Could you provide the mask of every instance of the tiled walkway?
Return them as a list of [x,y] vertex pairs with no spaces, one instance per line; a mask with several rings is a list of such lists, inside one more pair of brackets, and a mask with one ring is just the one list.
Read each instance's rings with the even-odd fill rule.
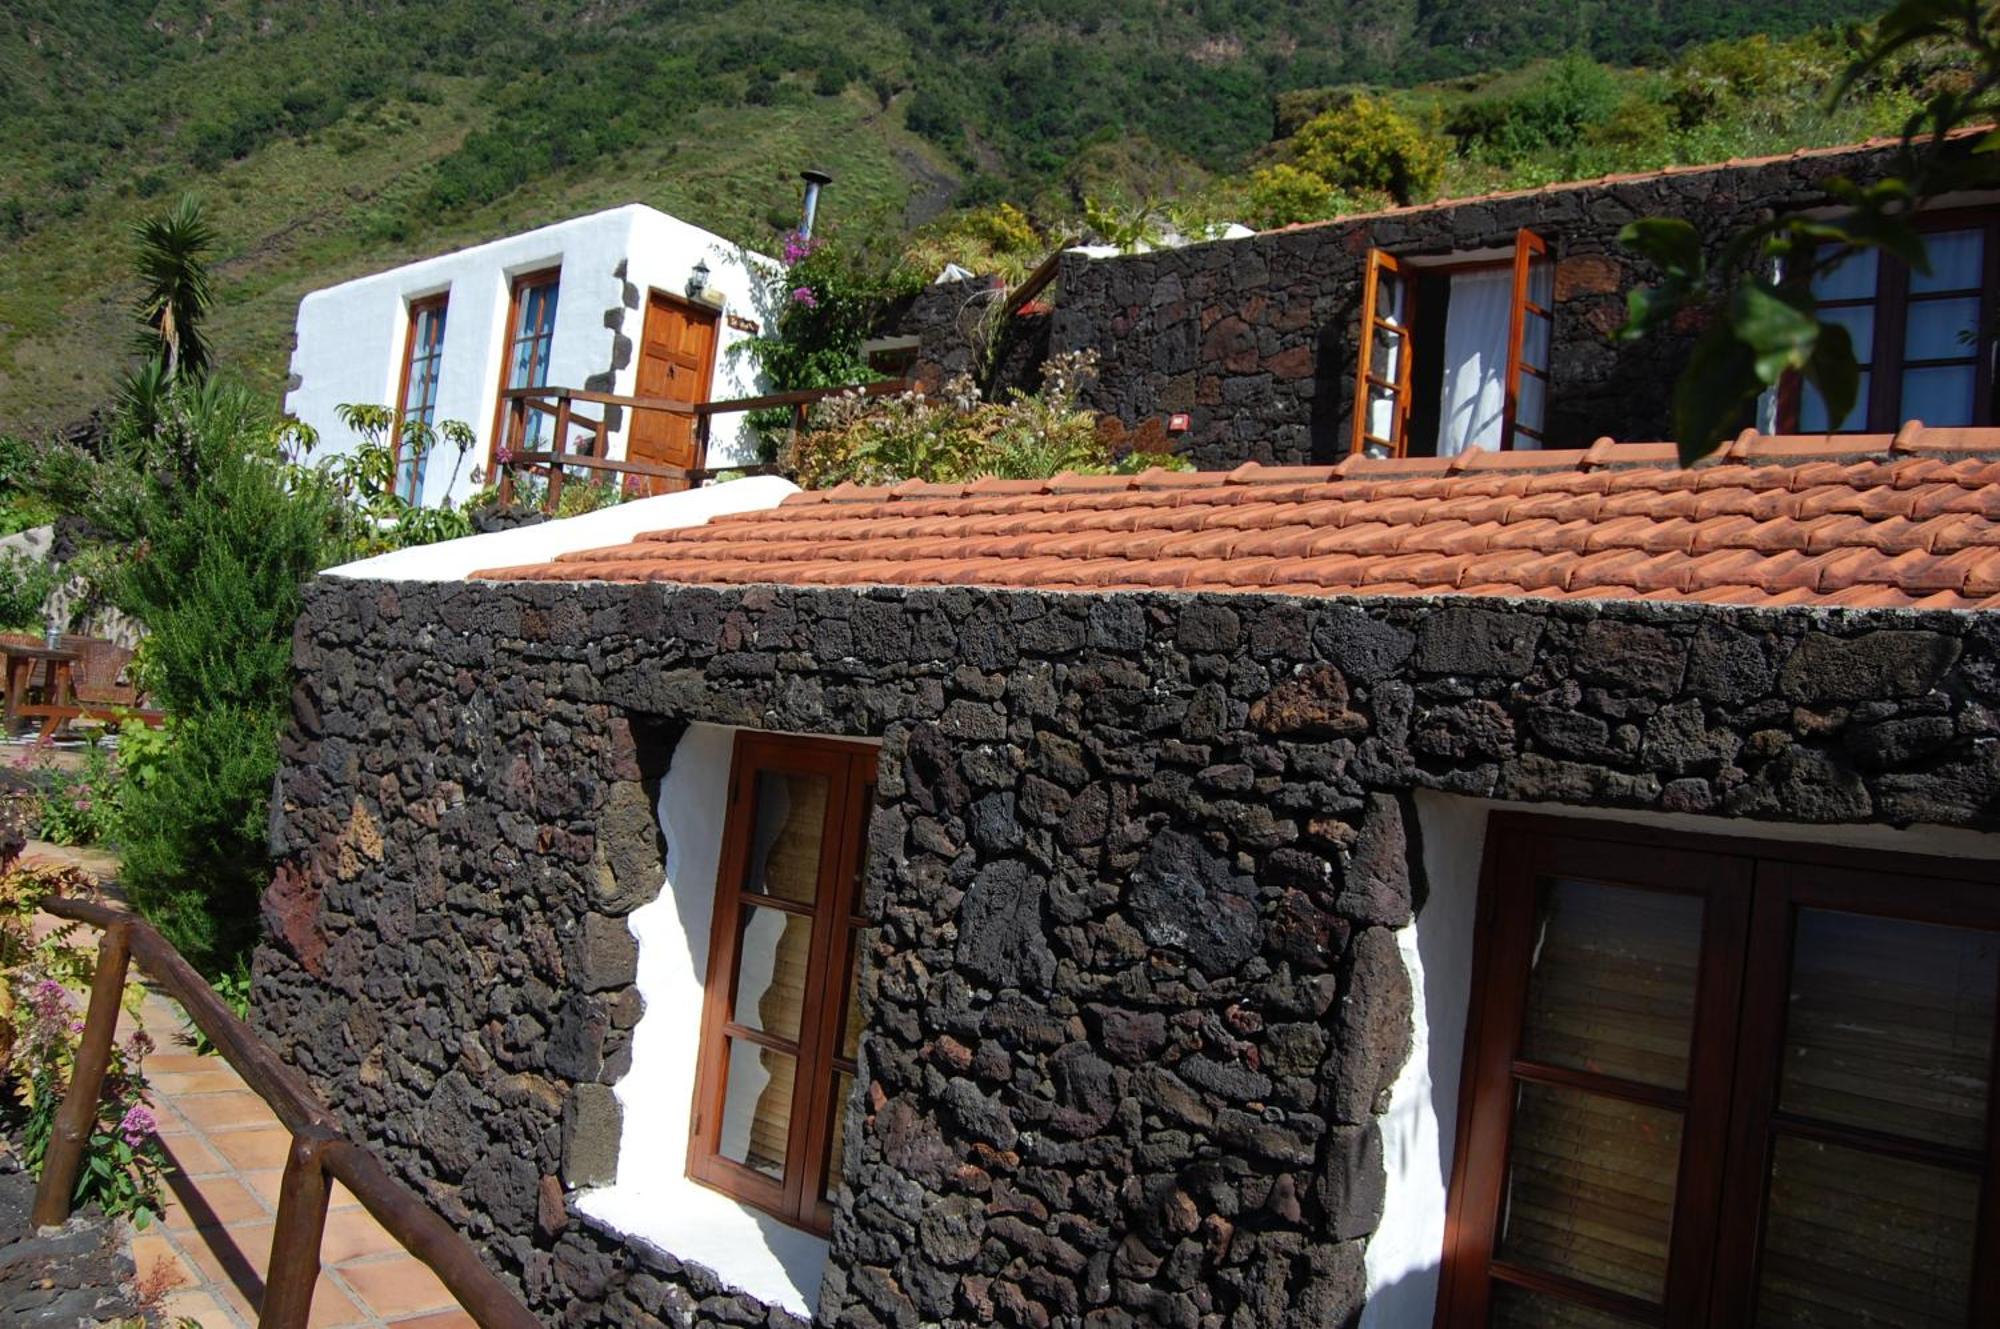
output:
[[[142,1286],[163,1291],[166,1322],[188,1317],[205,1329],[255,1329],[289,1135],[268,1108],[221,1057],[194,1055],[184,1043],[185,1020],[177,1003],[150,989],[140,1012],[144,1026],[158,1046],[142,1067],[153,1087],[161,1138],[174,1163],[163,1221],[134,1236],[133,1255]],[[313,1329],[473,1329],[473,1323],[429,1269],[403,1251],[343,1187],[334,1187],[322,1249],[323,1271],[313,1301]],[[101,858],[32,844],[29,856],[60,856],[104,873],[107,865]]]

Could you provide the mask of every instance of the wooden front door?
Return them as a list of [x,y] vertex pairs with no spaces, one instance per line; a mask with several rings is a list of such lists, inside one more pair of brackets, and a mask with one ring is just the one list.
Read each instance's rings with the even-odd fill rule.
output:
[[[641,349],[635,395],[641,398],[659,398],[690,403],[707,401],[711,386],[717,330],[717,312],[655,290],[650,295]],[[699,464],[694,417],[644,410],[635,412],[627,451],[628,459],[691,468]],[[640,481],[648,494],[686,487],[668,480]]]

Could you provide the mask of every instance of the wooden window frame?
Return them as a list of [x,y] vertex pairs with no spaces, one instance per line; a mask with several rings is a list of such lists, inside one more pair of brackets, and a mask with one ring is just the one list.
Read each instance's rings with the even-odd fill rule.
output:
[[[1691,836],[1622,824],[1506,813],[1493,815],[1484,847],[1471,997],[1435,1326],[1445,1329],[1485,1326],[1496,1280],[1667,1329],[1749,1324],[1753,1318],[1771,1142],[1781,1132],[1977,1171],[1981,1194],[1968,1325],[2000,1324],[2000,1027],[1996,1027],[1984,1156],[1789,1116],[1776,1109],[1792,962],[1790,943],[1796,909],[1821,908],[2000,932],[2000,900],[1990,863],[1722,836]],[[1511,1265],[1494,1254],[1508,1168],[1514,1082],[1523,1080],[1577,1088],[1682,1111],[1684,1124],[1672,1211],[1664,1300],[1658,1308],[1545,1271]],[[1669,1090],[1526,1060],[1520,1054],[1537,883],[1552,873],[1706,899],[1686,1088]]]
[[[1371,442],[1387,445],[1393,458],[1406,454],[1415,325],[1416,286],[1405,263],[1381,248],[1370,248],[1366,260],[1357,365],[1351,453],[1362,454]],[[1402,346],[1394,381],[1376,378],[1371,372],[1372,354],[1378,328],[1387,328],[1401,338]],[[1395,277],[1403,287],[1402,325],[1392,325],[1378,317],[1380,281],[1385,273]],[[1389,438],[1369,433],[1370,388],[1387,388],[1394,396]]]
[[[442,339],[447,321],[449,292],[445,291],[408,301],[406,309],[405,340],[398,383],[393,405],[390,444],[391,466],[389,484],[391,494],[398,492],[402,463],[402,434],[408,406],[408,393],[417,352],[417,336],[423,314],[433,311],[438,312],[437,337],[434,353],[438,359],[441,374]],[[421,501],[421,485],[412,501]]]
[[[732,760],[729,801],[710,934],[687,1175],[693,1180],[797,1227],[823,1235],[831,1229],[832,1205],[826,1198],[835,1134],[843,1125],[845,1103],[837,1100],[838,1074],[857,1077],[857,1062],[843,1053],[841,1041],[856,994],[855,955],[867,921],[860,915],[868,820],[873,807],[878,746],[855,741],[744,731],[737,734]],[[754,829],[757,776],[766,772],[827,776],[829,785],[815,904],[810,908],[741,889]],[[813,919],[801,1028],[796,1043],[735,1022],[730,1018],[739,963],[740,913],[748,904]],[[741,1039],[797,1058],[782,1181],[725,1158],[720,1151],[729,1049],[731,1039]]]
[[[1984,231],[1981,287],[1921,294],[1918,302],[1977,294],[1980,300],[1978,322],[1981,338],[1970,357],[1908,360],[1904,357],[1911,274],[1907,265],[1884,250],[1880,252],[1873,297],[1819,301],[1820,309],[1872,307],[1875,316],[1872,346],[1855,348],[1858,364],[1870,373],[1870,394],[1866,412],[1855,428],[1830,433],[1894,433],[1904,422],[1902,373],[1907,369],[1972,362],[1975,367],[1973,428],[1996,422],[1996,370],[2000,370],[2000,206],[1945,209],[1917,214],[1911,222],[1922,233],[1968,230]],[[1799,433],[1804,384],[1797,372],[1787,372],[1777,387],[1777,427],[1780,433]]]
[[[490,438],[487,460],[489,475],[494,470],[501,447],[511,445],[505,436],[509,414],[506,393],[509,389],[509,375],[515,349],[523,339],[519,334],[523,297],[528,290],[541,285],[556,286],[559,311],[562,266],[557,264],[517,274],[511,279],[507,315],[504,325],[496,391],[493,426]],[[549,356],[552,363],[555,331],[552,323],[549,335]]]
[[[1533,302],[1533,276],[1536,263],[1553,264],[1547,242],[1533,231],[1524,228],[1517,231],[1512,265],[1513,281],[1502,420],[1502,450],[1516,450],[1517,433],[1532,436],[1539,447],[1546,445],[1547,412],[1553,395],[1550,366],[1532,364],[1526,357],[1527,318],[1531,313],[1549,321],[1549,354],[1554,350],[1553,270],[1550,274],[1551,305],[1546,307]],[[1542,382],[1542,418],[1534,428],[1519,423],[1520,386],[1524,376],[1533,376]]]

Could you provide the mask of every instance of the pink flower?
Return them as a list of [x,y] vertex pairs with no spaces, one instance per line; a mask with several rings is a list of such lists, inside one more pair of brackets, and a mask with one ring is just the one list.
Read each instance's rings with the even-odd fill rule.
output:
[[145,1106],[136,1104],[127,1110],[120,1122],[118,1128],[128,1146],[138,1147],[157,1131],[157,1120]]
[[496,465],[505,466],[513,460],[512,450],[504,446],[497,449],[495,453],[495,459]]
[[69,995],[59,982],[44,978],[32,991],[31,1002],[37,1015],[45,1019],[53,1020],[68,1012],[70,1005]]
[[144,1030],[135,1030],[127,1041],[127,1055],[134,1060],[141,1060],[155,1050],[157,1044]]
[[813,308],[817,306],[818,302],[816,295],[810,286],[799,286],[792,291],[791,297],[794,302],[807,308]]
[[783,260],[788,266],[798,263],[813,253],[818,246],[818,241],[793,230],[786,237],[783,248]]

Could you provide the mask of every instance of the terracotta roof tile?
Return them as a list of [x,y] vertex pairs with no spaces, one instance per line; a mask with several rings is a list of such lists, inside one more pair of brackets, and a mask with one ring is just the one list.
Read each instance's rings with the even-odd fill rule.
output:
[[864,488],[853,485],[792,496],[775,509],[739,513],[538,564],[477,574],[496,579],[670,581],[696,584],[974,585],[1072,590],[1220,588],[1312,596],[1450,594],[1681,600],[1754,605],[1813,603],[1971,609],[2000,608],[2000,429],[1933,430],[1914,424],[1891,436],[1743,436],[1697,467],[1680,468],[1671,445],[1596,443],[1588,451],[1485,454],[1450,460],[1350,458],[1334,467],[1240,467],[1228,472],[1172,472]]

